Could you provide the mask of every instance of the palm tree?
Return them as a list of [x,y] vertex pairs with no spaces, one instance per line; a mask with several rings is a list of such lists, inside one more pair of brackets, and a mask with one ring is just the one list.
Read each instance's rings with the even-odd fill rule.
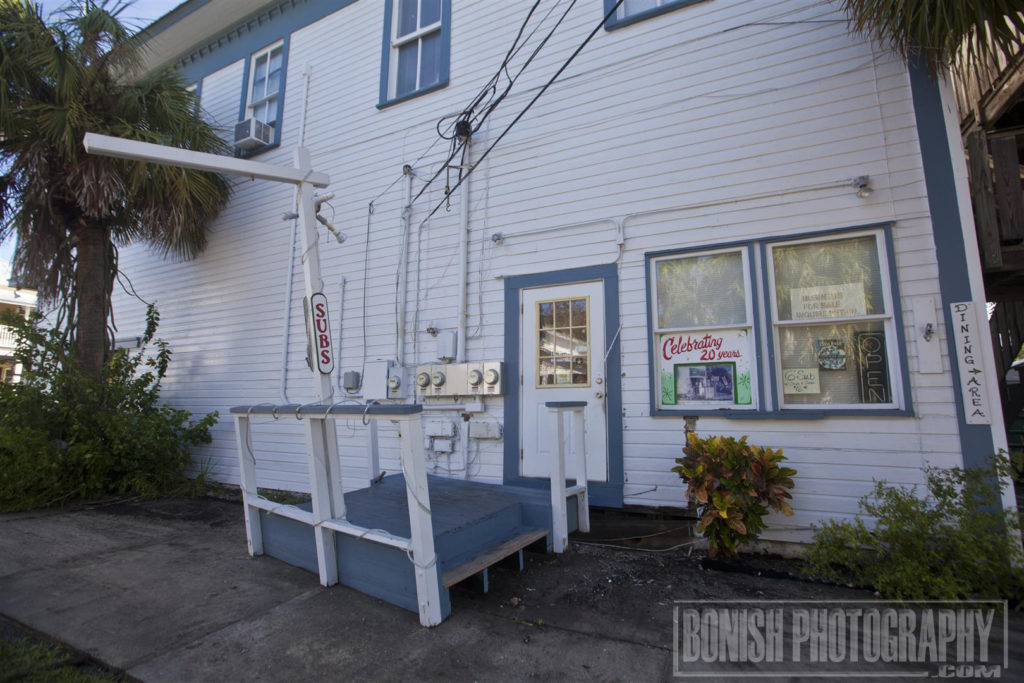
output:
[[88,131],[205,152],[224,153],[228,150],[214,128],[200,119],[195,97],[187,90],[180,74],[169,68],[138,76],[140,41],[117,19],[125,3],[89,0],[64,8],[45,21],[37,4],[25,0],[0,0],[0,238],[17,237],[13,268],[15,279],[32,284],[57,311],[56,323],[64,330],[84,373],[95,379],[101,378],[104,359],[112,347],[113,323],[110,299],[117,273],[117,248],[135,242],[146,243],[171,256],[190,259],[205,247],[207,226],[227,200],[231,186],[219,175],[86,154],[81,141]]
[[922,56],[936,74],[950,67],[957,77],[966,80],[978,75],[997,54],[1014,55],[1019,53],[1024,32],[1024,11],[1019,0],[842,0],[843,7],[849,15],[853,29],[867,34],[905,57]]

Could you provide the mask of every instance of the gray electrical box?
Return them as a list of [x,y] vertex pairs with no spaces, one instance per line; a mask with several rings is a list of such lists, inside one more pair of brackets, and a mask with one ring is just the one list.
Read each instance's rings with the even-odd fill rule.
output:
[[408,391],[402,369],[392,361],[379,359],[365,363],[362,387],[362,397],[366,400],[376,400],[408,398]]

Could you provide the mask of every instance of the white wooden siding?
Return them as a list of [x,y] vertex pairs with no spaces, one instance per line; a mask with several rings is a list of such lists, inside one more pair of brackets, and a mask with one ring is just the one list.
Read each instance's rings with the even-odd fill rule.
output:
[[[893,221],[897,282],[902,296],[939,296],[938,275],[908,76],[900,60],[848,33],[846,19],[828,2],[711,0],[612,32],[601,31],[566,73],[496,148],[472,177],[467,359],[503,359],[503,276],[619,262],[626,503],[677,507],[686,503],[680,479],[669,471],[684,439],[681,419],[650,417],[644,252]],[[290,165],[302,114],[302,72],[311,69],[305,141],[317,170],[330,173],[336,197],[325,211],[349,239],[339,246],[325,234],[320,242],[325,291],[331,303],[341,370],[360,369],[366,359],[394,357],[396,282],[404,179],[387,189],[406,163],[415,165],[417,191],[447,155],[447,142],[434,143],[437,119],[460,111],[494,72],[526,11],[525,3],[453,2],[450,86],[378,111],[382,3],[359,2],[291,35],[281,146],[259,156],[261,161]],[[120,260],[142,297],[157,300],[174,357],[163,394],[170,403],[198,412],[222,411],[212,444],[197,453],[215,479],[238,482],[233,426],[225,414],[230,405],[281,401],[279,378],[290,223],[280,217],[294,205],[290,189],[237,180],[232,202],[212,229],[209,248],[193,263],[167,263],[141,249],[124,249]],[[903,356],[910,369],[915,418],[837,418],[791,421],[699,419],[700,434],[749,435],[752,442],[782,448],[798,472],[793,517],[777,520],[766,538],[807,538],[806,527],[822,518],[851,515],[875,479],[920,484],[923,464],[961,464],[950,377],[916,374],[915,336],[908,325]],[[425,328],[456,328],[458,197],[422,226],[427,213],[443,198],[444,176],[415,203],[410,241],[407,362],[434,361],[436,341]],[[600,1],[581,2],[473,141],[477,159],[601,18]],[[260,486],[308,490],[303,438],[294,417],[253,423]],[[287,395],[295,403],[313,399],[304,358],[301,269],[294,254]],[[242,61],[203,79],[203,111],[225,127],[235,122],[242,85]],[[362,427],[339,428],[347,486],[365,485]],[[479,440],[471,448],[473,478],[501,481],[503,443]],[[139,319],[140,307],[118,299],[122,331]],[[870,174],[874,194],[861,200],[846,182]],[[395,440],[386,438],[380,467],[398,471]],[[624,220],[625,243],[619,254],[615,225],[606,219]],[[502,401],[488,402],[490,418],[502,421]],[[533,47],[531,42],[512,64],[513,73]]]

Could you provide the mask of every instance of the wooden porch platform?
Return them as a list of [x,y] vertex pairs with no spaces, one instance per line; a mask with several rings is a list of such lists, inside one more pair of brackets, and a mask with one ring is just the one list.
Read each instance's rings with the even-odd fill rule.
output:
[[[451,610],[448,589],[457,582],[474,575],[533,542],[546,538],[547,546],[551,550],[552,510],[549,490],[496,485],[432,476],[427,477],[443,619]],[[402,549],[352,535],[335,534],[339,583],[415,612],[419,610],[414,565],[410,554]],[[398,474],[384,477],[378,484],[344,494],[348,522],[367,529],[386,532],[394,537],[409,538],[411,531],[405,477]],[[318,569],[314,528],[306,523],[260,509],[259,517],[264,553],[315,573]],[[569,532],[578,528],[577,506],[571,503],[567,507]]]

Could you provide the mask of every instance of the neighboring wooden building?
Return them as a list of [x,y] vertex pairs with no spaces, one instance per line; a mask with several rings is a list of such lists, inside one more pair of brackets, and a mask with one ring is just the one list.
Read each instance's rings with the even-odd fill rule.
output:
[[[342,244],[324,230],[319,245],[337,357],[334,401],[394,400],[423,403],[428,472],[524,486],[544,486],[554,442],[544,403],[585,400],[592,504],[685,507],[684,487],[672,471],[688,417],[700,434],[749,435],[751,442],[781,448],[797,471],[793,518],[772,518],[766,539],[806,541],[813,523],[852,515],[875,480],[921,484],[923,466],[977,465],[1006,444],[991,340],[985,334],[985,291],[952,88],[850,32],[836,3],[806,0],[668,0],[626,3],[545,91],[547,85],[615,2],[542,0],[527,21],[532,3],[421,0],[275,1],[254,12],[240,0],[190,0],[152,26],[150,65],[178,63],[200,94],[203,111],[247,157],[288,166],[299,143],[311,149],[313,167],[333,180],[319,214],[346,236]],[[301,278],[291,189],[242,180],[198,260],[175,264],[139,248],[123,249],[119,262],[142,298],[156,301],[175,358],[163,388],[167,401],[197,413],[244,404],[310,402]],[[308,490],[304,433],[293,419],[253,422],[260,487]],[[239,482],[233,425],[224,418],[198,456],[214,479]],[[364,433],[338,426],[346,483],[365,482]],[[458,117],[473,104],[471,150],[446,168]],[[120,335],[142,325],[143,304],[120,293],[116,302]],[[383,424],[382,470],[399,472],[397,447]]]

